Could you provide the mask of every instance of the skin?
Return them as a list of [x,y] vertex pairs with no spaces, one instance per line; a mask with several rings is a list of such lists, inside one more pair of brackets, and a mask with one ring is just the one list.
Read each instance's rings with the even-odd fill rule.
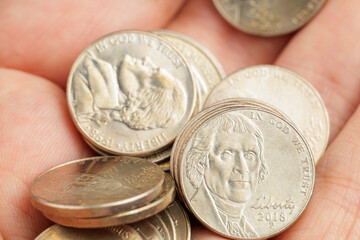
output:
[[[51,224],[30,205],[29,187],[34,178],[51,167],[75,159],[96,155],[83,141],[70,118],[65,97],[65,85],[70,68],[76,57],[88,44],[104,34],[121,29],[170,29],[186,34],[202,43],[216,55],[228,73],[253,64],[273,64],[288,68],[308,79],[320,93],[328,109],[331,123],[331,135],[328,149],[317,166],[316,185],[312,200],[301,218],[290,228],[273,239],[300,240],[360,239],[360,111],[358,107],[360,100],[360,23],[360,0],[328,0],[324,7],[311,22],[299,31],[291,35],[273,38],[262,38],[248,35],[234,29],[221,18],[209,0],[132,0],[106,0],[102,1],[86,0],[55,0],[51,1],[1,0],[0,5],[0,128],[0,213],[0,239],[32,239]],[[192,230],[192,240],[216,240],[225,239],[194,223]]]

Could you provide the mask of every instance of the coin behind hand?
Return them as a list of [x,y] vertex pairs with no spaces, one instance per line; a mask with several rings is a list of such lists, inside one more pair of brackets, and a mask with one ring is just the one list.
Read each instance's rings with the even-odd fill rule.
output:
[[214,3],[217,9],[226,20],[235,27],[245,32],[260,36],[274,36],[286,34],[294,31],[298,29],[308,22],[317,12],[326,0],[243,0],[213,0]]
[[97,157],[79,160],[71,162],[52,168],[35,179],[31,187],[32,202],[35,207],[46,214],[58,216],[83,218],[90,217],[96,217],[112,215],[120,211],[129,210],[144,205],[157,197],[163,190],[163,185],[165,178],[164,172],[155,164],[140,158],[128,157],[112,157]]
[[271,237],[285,230],[297,220],[307,206],[312,194],[315,180],[314,161],[310,150],[303,136],[289,121],[278,115],[265,109],[245,106],[229,106],[220,110],[206,113],[206,117],[199,114],[184,128],[181,141],[177,140],[178,151],[174,151],[179,162],[180,187],[184,198],[189,209],[205,226],[221,235],[236,239],[262,239]]
[[83,136],[97,148],[110,154],[117,155],[148,156],[165,148],[171,144],[180,130],[192,116],[196,101],[196,88],[190,68],[181,54],[171,45],[166,41],[152,33],[137,31],[122,31],[107,35],[95,41],[82,52],[74,63],[68,78],[67,91],[67,97],[71,115],[77,127]]

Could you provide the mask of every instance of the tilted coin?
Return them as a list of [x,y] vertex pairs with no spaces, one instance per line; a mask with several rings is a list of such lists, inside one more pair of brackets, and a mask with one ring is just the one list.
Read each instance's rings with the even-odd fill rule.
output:
[[162,240],[174,240],[174,238],[171,238],[169,229],[167,227],[163,221],[158,214],[146,219],[145,221],[149,222],[153,227],[155,227],[160,234]]
[[152,225],[147,221],[146,220],[138,222],[131,224],[131,226],[137,231],[138,231],[143,238],[143,239],[148,240],[163,240],[159,231]]
[[124,225],[107,228],[101,229],[79,229],[66,227],[55,224],[47,229],[34,240],[143,240],[147,240],[141,236],[134,228],[129,225]]
[[275,113],[262,109],[251,107],[240,107],[230,106],[221,110],[208,113],[206,118],[198,118],[199,114],[192,121],[197,123],[190,126],[193,129],[183,136],[178,152],[180,187],[189,210],[209,229],[221,235],[235,239],[265,239],[284,231],[298,219],[305,209],[312,195],[315,181],[315,167],[311,151],[301,133],[288,121]]
[[170,31],[163,30],[159,30],[154,32],[171,43],[181,52],[188,62],[191,70],[192,70],[195,82],[197,87],[198,105],[197,111],[200,111],[203,107],[206,99],[208,95],[212,88],[220,82],[226,75],[221,65],[214,55],[205,47],[203,45],[191,38],[182,34]]
[[326,0],[295,0],[291,1],[287,0],[213,0],[214,4],[221,15],[233,26],[245,32],[260,36],[274,36],[286,34],[294,31],[298,29],[308,22],[318,11],[322,6]]
[[[159,164],[165,161],[170,157],[172,146],[170,147],[168,147],[161,151],[153,154],[149,156],[142,157],[142,158],[155,163],[159,163]],[[100,149],[95,146],[90,142],[87,139],[83,138],[86,143],[96,152],[103,156],[107,156],[112,155]]]
[[149,156],[145,157],[142,157],[145,159],[152,162],[161,164],[162,162],[166,162],[166,160],[170,157],[172,148],[172,146],[171,146],[159,152]]
[[170,159],[167,160],[167,161],[160,163],[159,164],[159,165],[162,169],[163,171],[168,172],[170,171]]
[[162,213],[168,215],[170,218],[175,224],[175,237],[172,239],[181,240],[190,240],[191,236],[191,230],[190,221],[186,212],[177,201],[175,201],[167,207]]
[[120,225],[124,224],[133,223],[144,219],[152,216],[158,213],[163,210],[174,200],[175,196],[175,184],[173,179],[169,175],[165,174],[165,180],[162,193],[156,198],[150,202],[143,206],[138,208],[127,211],[120,212],[114,215],[110,216],[94,218],[87,218],[65,217],[52,215],[45,213],[44,214],[47,218],[54,222],[65,226],[81,228],[99,228]]
[[38,209],[46,214],[58,216],[83,218],[90,217],[96,217],[112,215],[120,211],[133,209],[143,205],[158,197],[163,190],[163,186],[165,179],[165,174],[156,164],[139,158],[121,156],[117,157],[110,157],[98,157],[83,159],[66,163],[51,169],[44,173],[34,180],[31,189],[32,204]]
[[196,87],[190,70],[182,55],[171,45],[166,41],[154,34],[140,31],[121,31],[104,36],[93,43],[82,52],[73,65],[68,79],[67,90],[67,97],[71,115],[77,127],[84,137],[95,146],[105,152],[115,155],[147,156],[164,149],[171,144],[180,130],[192,116],[196,100]]
[[[163,210],[157,214],[161,219],[165,225],[169,233],[170,237],[170,239],[174,240],[178,239],[176,237],[175,223],[171,218],[166,212],[166,210]],[[168,207],[172,205],[172,203],[168,206]]]
[[326,107],[320,95],[312,85],[302,77],[295,73],[289,70],[275,66],[265,65],[260,65],[243,69],[232,74],[214,88],[207,100],[206,107],[218,101],[230,98],[243,97],[257,99],[270,104],[277,108],[289,117],[303,133],[310,146],[314,156],[315,162],[319,160],[326,148],[328,143],[330,128],[329,118]]

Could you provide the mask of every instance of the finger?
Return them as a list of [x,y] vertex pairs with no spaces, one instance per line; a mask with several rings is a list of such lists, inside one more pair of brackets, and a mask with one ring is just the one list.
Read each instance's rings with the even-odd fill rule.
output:
[[290,69],[300,74],[313,84],[320,93],[328,109],[331,122],[331,131],[330,140],[333,139],[354,111],[360,100],[360,58],[354,54],[360,51],[359,39],[360,35],[360,16],[357,9],[360,7],[360,2],[356,0],[343,1],[339,0],[333,0],[326,3],[324,7],[314,20],[310,23],[293,38],[276,62],[276,64]]
[[[1,214],[0,223],[0,231],[5,239],[32,239],[50,223],[37,211],[30,205],[29,188],[33,179],[46,170],[61,163],[87,156],[93,153],[84,144],[69,116],[64,91],[52,83],[44,79],[17,71],[4,69],[0,69],[0,110],[1,114],[0,123],[0,177],[2,184],[0,184],[0,210]],[[21,225],[21,231],[18,230]]]
[[360,109],[359,107],[344,128],[329,147],[320,164],[317,168],[316,185],[312,199],[306,211],[299,221],[289,230],[283,234],[278,239],[294,240],[301,239],[315,240],[320,239],[324,240],[329,239],[359,239],[360,233],[360,177],[359,173],[360,169]]
[[289,39],[290,35],[280,37],[268,38],[256,37],[242,32],[236,29],[226,22],[216,10],[212,1],[204,0],[193,0],[187,2],[176,17],[167,27],[168,29],[180,32],[190,36],[197,40],[212,51],[219,59],[228,73],[250,65],[273,63],[277,56]]
[[3,0],[0,4],[0,66],[18,69],[45,77],[54,81],[61,86],[65,85],[70,68],[78,54],[90,43],[104,34],[123,29],[148,29],[159,28],[169,20],[177,11],[184,0],[160,0],[154,1],[134,0],[130,1],[124,0],[108,0],[102,1],[90,0],[80,0],[76,1],[68,0],[43,1],[39,0],[30,1],[22,0]]

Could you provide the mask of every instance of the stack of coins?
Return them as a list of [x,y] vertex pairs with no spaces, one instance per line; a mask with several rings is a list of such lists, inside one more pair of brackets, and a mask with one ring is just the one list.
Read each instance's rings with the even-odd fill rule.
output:
[[64,226],[83,228],[96,228],[112,226],[136,222],[154,215],[165,209],[175,198],[174,182],[171,177],[163,172],[160,167],[153,163],[140,158],[128,157],[122,157],[98,157],[79,160],[64,164],[51,169],[38,177],[32,184],[31,189],[32,203],[39,210],[49,219]]
[[313,157],[307,142],[299,130],[284,116],[263,105],[239,100],[230,100],[216,104],[199,113],[181,132],[174,145],[171,161],[171,170],[176,182],[181,198],[192,213],[202,224],[211,230],[223,236],[238,239],[263,239],[271,237],[285,230],[296,221],[306,207],[312,195],[315,181],[315,167]]
[[[70,112],[76,126],[89,146],[103,157],[78,160],[51,169],[37,178],[31,188],[33,205],[49,219],[63,226],[54,225],[37,238],[46,240],[50,233],[67,240],[76,235],[80,239],[89,239],[94,230],[67,228],[101,228],[94,236],[110,236],[114,239],[190,239],[190,226],[186,213],[174,199],[176,186],[179,198],[193,215],[209,229],[221,235],[235,239],[262,239],[276,235],[294,223],[304,210],[310,199],[314,188],[315,164],[326,148],[329,135],[329,121],[327,111],[318,93],[305,79],[286,69],[267,65],[255,66],[240,70],[226,77],[223,69],[214,56],[199,43],[183,35],[168,31],[122,31],[107,35],[94,42],[79,55],[70,72],[67,88],[67,95]],[[172,177],[163,172],[170,170]]]
[[167,31],[157,31],[153,33],[137,31],[122,31],[105,36],[94,42],[79,55],[72,68],[68,81],[67,94],[70,111],[75,124],[91,148],[101,155],[124,155],[145,157],[166,167],[169,163],[172,143],[179,132],[186,123],[194,114],[202,109],[207,96],[212,89],[225,75],[223,68],[213,55],[201,44],[183,35]]
[[282,112],[285,117],[294,123],[297,127],[304,135],[312,151],[316,164],[327,147],[330,130],[330,123],[326,107],[320,95],[316,90],[306,79],[291,71],[280,67],[267,65],[260,65],[242,69],[228,76],[220,83],[215,87],[208,97],[206,103],[206,107],[223,100],[231,98],[249,98],[266,103],[266,105],[270,105]]
[[172,240],[176,239],[181,240],[190,240],[190,223],[187,214],[177,201],[172,202],[166,209],[158,214],[144,220],[135,223],[98,229],[83,229],[71,228],[58,225],[54,225],[47,229],[35,239],[38,240],[45,240],[49,239],[56,240],[88,240],[111,239],[144,240],[148,239],[159,240]]
[[213,0],[213,2],[219,12],[231,25],[240,30],[253,35],[269,37],[287,34],[297,30],[307,23],[319,10],[326,0],[294,0],[290,1],[286,0],[274,0],[270,1],[266,0]]

